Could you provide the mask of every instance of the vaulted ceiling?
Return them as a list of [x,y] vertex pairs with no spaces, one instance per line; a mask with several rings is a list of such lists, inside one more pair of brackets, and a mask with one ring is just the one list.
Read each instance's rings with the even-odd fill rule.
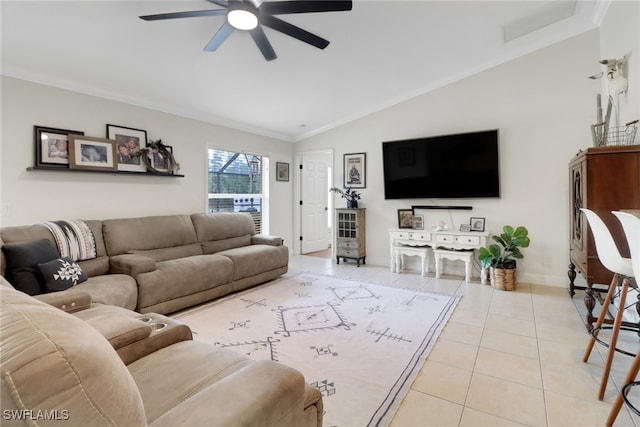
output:
[[138,19],[140,15],[221,8],[207,1],[115,1],[18,1],[2,0],[1,7],[2,74],[108,98],[290,141],[300,140],[541,48],[598,27],[604,17],[610,0],[503,1],[401,1],[355,0],[351,12],[341,12],[280,15],[281,19],[330,40],[329,47],[321,50],[268,28],[265,32],[279,58],[267,63],[248,33],[236,29],[215,53],[202,50],[225,21],[225,15],[149,22]]

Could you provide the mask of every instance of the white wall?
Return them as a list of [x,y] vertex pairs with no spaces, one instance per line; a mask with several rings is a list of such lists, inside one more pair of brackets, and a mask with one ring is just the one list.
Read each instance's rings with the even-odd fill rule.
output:
[[[296,149],[300,151],[327,148],[335,149],[335,184],[342,183],[342,157],[344,153],[366,152],[368,165],[366,173],[367,184],[360,205],[367,208],[367,264],[389,265],[388,230],[397,226],[397,209],[418,205],[473,205],[473,210],[462,215],[485,217],[488,232],[499,233],[504,224],[523,225],[529,228],[532,244],[525,252],[525,259],[518,263],[520,279],[525,282],[563,286],[567,285],[569,200],[567,164],[578,151],[591,146],[590,125],[595,119],[595,97],[601,83],[587,79],[599,57],[598,30],[584,34],[512,61],[309,139],[297,144]],[[501,199],[451,200],[425,199],[392,201],[384,200],[381,150],[383,141],[496,128],[500,129]],[[448,214],[439,212],[443,219],[448,221]],[[336,207],[345,201],[336,198]]]
[[[3,226],[28,224],[41,221],[71,218],[93,219],[202,212],[206,210],[207,147],[229,148],[268,155],[273,166],[276,161],[291,162],[293,149],[290,143],[109,100],[2,76],[2,115],[0,173],[0,202],[9,209],[11,215],[0,218]],[[185,177],[177,178],[65,172],[27,171],[34,163],[33,125],[84,131],[87,136],[106,137],[106,123],[147,130],[148,139],[156,140],[161,138],[164,143],[173,146],[175,156]],[[275,182],[275,172],[270,172],[269,177],[271,190],[270,231],[282,237],[288,242],[292,242],[292,182]]]
[[[627,73],[629,89],[626,94],[619,95],[618,100],[619,107],[618,116],[618,124],[622,126],[631,121],[640,119],[640,1],[615,0],[610,5],[605,18],[600,28],[600,59],[618,59],[624,56],[628,57]],[[602,94],[602,100],[606,99],[606,92],[603,87]],[[593,69],[597,72],[603,69],[601,66]],[[640,143],[640,136],[636,136],[636,143]],[[603,100],[603,109],[606,109],[606,104]]]

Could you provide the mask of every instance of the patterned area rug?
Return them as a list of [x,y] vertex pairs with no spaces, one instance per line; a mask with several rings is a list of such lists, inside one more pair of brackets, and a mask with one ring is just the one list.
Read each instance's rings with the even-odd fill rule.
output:
[[457,303],[460,297],[340,279],[318,275],[302,274],[293,277],[280,279],[189,310],[173,316],[192,327],[194,338],[247,355],[255,359],[271,359],[295,368],[303,373],[307,382],[321,390],[325,409],[323,425],[344,427],[359,426],[384,426],[389,424]]

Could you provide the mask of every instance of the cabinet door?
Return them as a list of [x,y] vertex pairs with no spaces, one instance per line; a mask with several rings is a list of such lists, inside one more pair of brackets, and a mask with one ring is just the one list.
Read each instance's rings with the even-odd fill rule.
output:
[[585,172],[586,162],[583,160],[572,165],[570,169],[571,177],[570,188],[571,194],[570,219],[571,247],[581,251],[585,250],[584,244],[584,240],[586,233],[586,221],[580,210],[582,207],[586,207],[586,190],[587,182]]

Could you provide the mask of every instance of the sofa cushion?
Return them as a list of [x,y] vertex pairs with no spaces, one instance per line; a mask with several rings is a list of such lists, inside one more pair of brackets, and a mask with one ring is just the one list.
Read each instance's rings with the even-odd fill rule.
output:
[[157,262],[181,258],[198,255],[202,255],[202,249],[199,243],[195,243],[193,244],[167,248],[144,250],[131,250],[127,252],[131,254],[141,255],[152,259]]
[[215,253],[223,250],[250,245],[251,243],[251,236],[255,235],[255,226],[250,215],[246,214],[230,213],[212,213],[208,214],[196,214],[190,215],[196,231],[198,240],[201,244],[205,254]]
[[132,363],[128,367],[140,390],[150,425],[154,427],[171,426],[264,426],[297,427],[303,425],[305,390],[304,378],[301,373],[280,363],[264,360],[252,360],[228,350],[195,341],[185,341],[166,347]]
[[38,264],[38,268],[43,276],[44,282],[44,286],[47,292],[55,292],[64,290],[83,282],[87,280],[87,276],[76,262],[67,257],[58,258],[48,262]]
[[229,258],[213,254],[214,255],[201,255],[160,262],[156,263],[157,270],[135,276],[139,287],[139,298],[138,311],[145,312],[144,308],[185,296],[205,291],[215,287],[228,284],[232,281],[234,268],[233,263]]
[[167,216],[153,216],[137,218],[127,218],[107,220],[103,221],[103,235],[108,254],[112,256],[127,253],[133,250],[149,250],[182,246],[197,243],[196,234],[192,221],[188,215],[169,215]]
[[43,276],[38,268],[38,264],[47,262],[55,259],[59,257],[59,253],[50,240],[45,239],[41,239],[36,241],[25,243],[12,243],[3,245],[2,249],[7,263],[6,270],[7,278],[15,288],[29,295],[36,295],[45,292],[45,281]]
[[138,293],[138,288],[135,279],[129,276],[121,274],[109,274],[93,277],[89,277],[87,281],[74,286],[74,290],[81,290],[90,294],[93,303],[118,306],[131,310],[135,310],[137,305]]
[[[45,411],[56,411],[69,417],[68,421],[60,421],[81,426],[146,426],[146,417],[141,397],[135,382],[116,352],[101,334],[78,318],[4,286],[0,286],[0,332],[2,347],[0,354],[2,397],[2,410]],[[42,426],[51,424],[43,421]]]
[[216,254],[228,257],[234,262],[234,270],[233,281],[256,275],[288,265],[288,248],[284,246],[259,245],[257,244],[221,251]]

